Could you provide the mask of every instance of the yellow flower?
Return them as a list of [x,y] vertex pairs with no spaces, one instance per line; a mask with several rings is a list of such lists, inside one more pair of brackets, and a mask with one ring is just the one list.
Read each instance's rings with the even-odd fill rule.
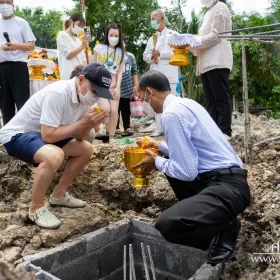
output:
[[60,30],[56,32],[56,38],[58,35],[61,31]]
[[97,40],[95,44],[96,47],[97,45],[101,43]]

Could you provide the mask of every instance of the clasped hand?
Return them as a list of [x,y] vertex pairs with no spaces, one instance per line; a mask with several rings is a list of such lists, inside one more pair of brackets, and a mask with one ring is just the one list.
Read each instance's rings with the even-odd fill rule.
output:
[[100,113],[100,114],[94,110],[90,110],[89,112],[85,113],[82,120],[83,124],[87,127],[93,128],[96,130],[104,120],[108,117],[108,113],[104,112]]
[[[156,169],[155,161],[157,156],[157,154],[149,150],[148,148],[151,148],[158,149],[160,142],[157,141],[153,139],[149,139],[151,140],[147,143],[145,144],[147,145],[146,154],[145,158],[139,163],[133,166],[132,168],[134,168],[141,167],[142,173],[145,174],[149,174],[152,170]],[[142,147],[145,141],[141,138],[136,140],[136,144],[140,147]]]

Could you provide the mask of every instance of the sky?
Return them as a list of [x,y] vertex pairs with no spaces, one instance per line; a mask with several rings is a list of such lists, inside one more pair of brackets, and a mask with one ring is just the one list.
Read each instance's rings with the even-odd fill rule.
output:
[[[20,8],[25,7],[33,7],[42,6],[46,10],[52,9],[56,9],[62,11],[66,8],[69,9],[74,6],[74,2],[71,0],[48,0],[44,1],[24,0],[14,0],[15,5],[18,5]],[[250,12],[248,11],[256,10],[262,13],[269,7],[270,0],[231,0],[234,10],[242,12],[243,11]],[[183,10],[186,18],[189,20],[191,12],[194,8],[197,13],[201,9],[200,0],[187,0],[187,6]],[[159,4],[162,6],[170,7],[171,3],[171,0],[158,0]]]

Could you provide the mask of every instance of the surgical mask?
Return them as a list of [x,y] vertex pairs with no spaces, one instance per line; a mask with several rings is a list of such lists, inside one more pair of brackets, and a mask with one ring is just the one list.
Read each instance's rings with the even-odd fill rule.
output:
[[117,37],[109,37],[108,40],[110,44],[111,45],[115,47],[119,42],[119,38]]
[[99,97],[94,95],[92,92],[88,91],[85,95],[83,95],[80,93],[79,92],[79,97],[80,103],[87,106],[91,106],[98,102],[99,98]]
[[143,108],[143,110],[151,117],[155,117],[157,114],[151,106],[150,103],[151,99],[150,98],[149,103],[145,101],[146,97],[146,93],[145,91],[144,100],[142,104]]
[[0,14],[2,14],[2,16],[7,17],[11,16],[13,13],[13,6],[9,4],[0,4]]
[[76,25],[73,26],[75,27],[71,27],[73,34],[78,35],[83,29],[80,27]]
[[201,0],[202,7],[203,6],[204,6],[208,8],[212,6],[217,0]]
[[151,20],[151,26],[154,30],[158,30],[158,29],[160,25],[157,21],[158,20]]

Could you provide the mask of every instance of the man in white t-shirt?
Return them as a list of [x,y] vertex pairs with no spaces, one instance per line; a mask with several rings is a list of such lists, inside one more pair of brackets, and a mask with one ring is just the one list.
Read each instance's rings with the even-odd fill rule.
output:
[[[165,22],[165,14],[161,9],[157,9],[151,13],[151,27],[155,30],[158,37],[157,43],[154,49],[153,36],[149,38],[146,48],[143,54],[143,58],[150,66],[150,70],[155,70],[160,72],[164,74],[168,78],[171,88],[172,94],[176,95],[176,88],[178,81],[178,67],[170,65],[169,62],[170,58],[173,53],[173,49],[168,45],[167,41],[167,37],[163,35],[178,33],[175,31],[171,30],[166,27]],[[163,134],[162,128],[160,120],[161,114],[157,114],[155,117],[156,123],[156,128],[154,132],[151,136],[159,136]],[[149,109],[146,113],[149,115]]]
[[12,0],[0,0],[0,14],[2,14],[2,19],[0,19],[0,109],[2,113],[4,125],[8,123],[12,119],[15,114],[15,103],[18,111],[21,109],[30,96],[29,83],[29,72],[27,66],[27,56],[26,52],[34,49],[36,39],[27,21],[19,17],[13,15],[14,5]]
[[88,142],[84,140],[92,128],[96,128],[108,117],[108,113],[99,113],[89,108],[96,103],[100,97],[108,99],[113,99],[109,89],[111,82],[111,75],[107,69],[98,63],[93,63],[84,67],[80,75],[70,80],[64,80],[53,83],[42,89],[31,97],[9,123],[0,130],[0,143],[4,144],[5,149],[9,155],[26,162],[38,165],[34,178],[32,190],[32,199],[31,206],[29,210],[29,218],[38,225],[45,228],[55,228],[59,227],[61,223],[44,205],[44,197],[50,185],[54,175],[61,165],[65,156],[69,157],[68,163],[60,180],[50,197],[49,204],[53,206],[58,205],[68,207],[77,208],[86,206],[86,202],[72,197],[67,191],[71,183],[84,167],[90,158],[93,152],[93,146]]

